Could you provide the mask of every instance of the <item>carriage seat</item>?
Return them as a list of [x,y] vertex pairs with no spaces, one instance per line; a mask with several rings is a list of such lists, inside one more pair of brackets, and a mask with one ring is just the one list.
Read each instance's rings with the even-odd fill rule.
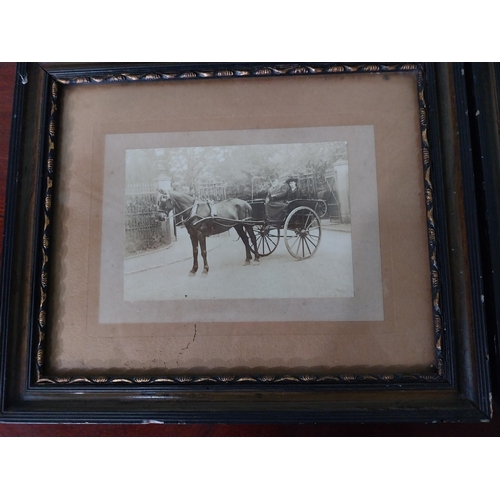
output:
[[265,204],[265,208],[268,221],[270,225],[277,226],[281,226],[284,222],[287,216],[286,208],[288,203],[281,202],[269,202]]

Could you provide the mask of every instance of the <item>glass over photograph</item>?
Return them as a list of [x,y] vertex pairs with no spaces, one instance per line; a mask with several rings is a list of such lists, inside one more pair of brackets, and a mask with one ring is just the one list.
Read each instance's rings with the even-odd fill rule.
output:
[[53,264],[61,279],[53,302],[57,319],[50,360],[55,370],[102,369],[174,370],[178,373],[244,373],[267,372],[323,373],[351,368],[372,373],[376,366],[429,366],[434,359],[427,225],[417,87],[414,75],[358,75],[335,78],[260,79],[235,81],[147,83],[147,93],[137,93],[134,85],[71,87],[65,95],[65,136],[60,161],[69,168],[59,170],[54,246],[62,257]]

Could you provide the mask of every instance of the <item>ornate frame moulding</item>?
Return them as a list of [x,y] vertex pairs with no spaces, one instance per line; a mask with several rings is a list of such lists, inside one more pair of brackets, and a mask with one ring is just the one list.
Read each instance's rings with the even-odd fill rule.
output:
[[[12,129],[2,274],[2,421],[100,422],[138,422],[150,419],[172,422],[353,422],[486,420],[491,413],[486,334],[481,294],[475,195],[472,186],[465,182],[472,174],[472,156],[466,140],[469,135],[465,82],[461,77],[463,64],[392,64],[246,64],[108,65],[105,64],[20,64],[17,72],[29,82],[17,81]],[[264,79],[276,85],[289,79],[346,78],[351,75],[396,75],[413,74],[416,87],[420,140],[429,268],[428,274],[434,341],[434,363],[430,369],[418,371],[381,366],[373,373],[354,367],[341,373],[331,369],[295,371],[281,368],[250,373],[232,368],[215,372],[139,370],[104,369],[60,372],[52,370],[51,355],[53,327],[59,318],[51,316],[51,295],[60,278],[53,269],[58,247],[54,247],[54,213],[59,209],[58,172],[70,166],[61,162],[60,153],[65,140],[61,117],[66,91],[80,86],[121,85],[141,86],[149,82],[183,86],[182,82],[253,81]],[[394,324],[406,313],[396,310]],[[15,232],[20,226],[27,229],[22,236]],[[460,223],[453,223],[451,215],[460,217]],[[384,146],[377,142],[377,156]]]

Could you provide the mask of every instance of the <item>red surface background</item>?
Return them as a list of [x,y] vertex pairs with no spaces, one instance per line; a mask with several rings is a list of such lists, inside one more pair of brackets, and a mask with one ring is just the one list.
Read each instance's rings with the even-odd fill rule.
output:
[[[500,420],[496,415],[490,423],[474,424],[381,424],[359,425],[350,424],[334,425],[321,424],[317,425],[230,425],[214,424],[180,425],[137,424],[124,425],[86,424],[0,424],[0,436],[131,436],[500,436]],[[0,63],[0,234],[3,235],[5,199],[10,128],[16,67],[15,63]]]

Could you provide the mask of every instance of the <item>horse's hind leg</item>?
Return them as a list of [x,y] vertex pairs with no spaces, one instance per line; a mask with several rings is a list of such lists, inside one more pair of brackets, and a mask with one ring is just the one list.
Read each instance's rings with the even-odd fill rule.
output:
[[198,269],[198,238],[196,234],[193,234],[189,233],[190,235],[192,245],[193,259],[193,266],[189,274],[190,277],[196,276],[195,275]]
[[206,240],[206,236],[202,235],[199,239],[202,257],[204,262],[204,268],[202,273],[203,275],[207,275],[209,271],[209,268],[207,258]]
[[238,234],[243,242],[245,246],[246,252],[246,258],[244,266],[245,265],[249,265],[251,261],[251,249],[249,244],[247,235],[242,225],[237,225],[235,226],[234,226]]
[[258,252],[256,237],[252,226],[245,225],[244,227],[246,231],[249,235],[254,249],[254,263],[256,264],[260,263],[260,256]]

